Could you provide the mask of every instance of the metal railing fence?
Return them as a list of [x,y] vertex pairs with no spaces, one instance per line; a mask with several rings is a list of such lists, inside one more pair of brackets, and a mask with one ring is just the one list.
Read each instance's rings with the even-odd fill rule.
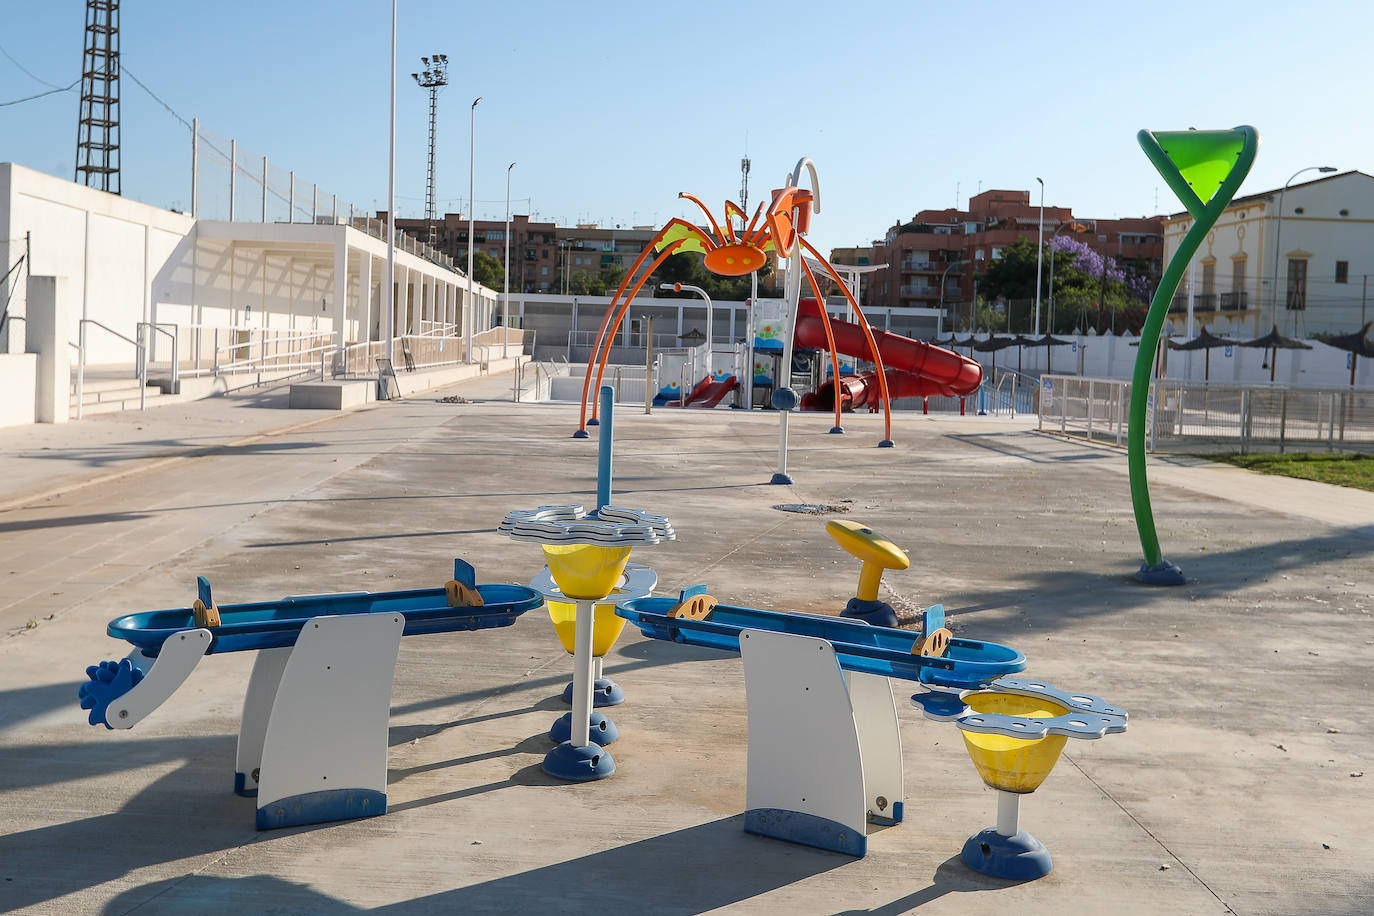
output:
[[[1288,449],[1366,450],[1374,446],[1374,391],[1355,388],[1314,388],[1277,385],[1243,385],[1167,380],[1154,382],[1146,422],[1147,448],[1156,451],[1219,449],[1244,453],[1257,450]],[[1045,376],[1039,412],[1039,428],[1125,446],[1131,383],[1122,380]]]

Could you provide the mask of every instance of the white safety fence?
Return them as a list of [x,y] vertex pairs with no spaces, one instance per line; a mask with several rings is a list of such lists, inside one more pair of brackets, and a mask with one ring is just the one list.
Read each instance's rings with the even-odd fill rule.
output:
[[[1236,451],[1303,449],[1356,450],[1374,448],[1374,391],[1354,388],[1306,388],[1278,385],[1242,385],[1156,380],[1145,419],[1148,449],[1170,451],[1205,449]],[[1040,403],[1039,428],[1125,446],[1129,426],[1130,382],[1065,376],[1044,376]]]

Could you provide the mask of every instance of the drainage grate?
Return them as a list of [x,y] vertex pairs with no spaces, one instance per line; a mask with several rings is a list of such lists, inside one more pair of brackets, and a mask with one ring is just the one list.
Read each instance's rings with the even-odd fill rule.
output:
[[817,515],[822,514],[845,513],[851,510],[848,505],[836,504],[812,504],[801,503],[797,504],[777,504],[772,506],[773,509],[786,512]]

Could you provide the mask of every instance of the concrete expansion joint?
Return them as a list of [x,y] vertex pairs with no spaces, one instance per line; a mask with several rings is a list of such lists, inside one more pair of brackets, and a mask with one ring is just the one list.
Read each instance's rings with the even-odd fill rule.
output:
[[1195,881],[1206,890],[1230,913],[1235,913],[1234,909],[1222,899],[1220,895],[1190,866],[1108,789],[1086,772],[1075,757],[1066,752],[1060,755],[1105,797],[1118,807],[1133,823],[1155,843],[1175,862],[1192,876]]

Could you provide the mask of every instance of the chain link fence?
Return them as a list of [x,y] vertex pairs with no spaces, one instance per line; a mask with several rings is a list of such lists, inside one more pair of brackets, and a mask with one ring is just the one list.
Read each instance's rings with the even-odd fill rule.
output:
[[[1147,447],[1153,451],[1185,452],[1214,451],[1239,452],[1301,450],[1374,451],[1374,391],[1352,388],[1315,388],[1269,385],[1242,385],[1163,380],[1154,383],[1146,421]],[[1057,376],[1043,377],[1038,428],[1125,446],[1129,423],[1130,381]]]

